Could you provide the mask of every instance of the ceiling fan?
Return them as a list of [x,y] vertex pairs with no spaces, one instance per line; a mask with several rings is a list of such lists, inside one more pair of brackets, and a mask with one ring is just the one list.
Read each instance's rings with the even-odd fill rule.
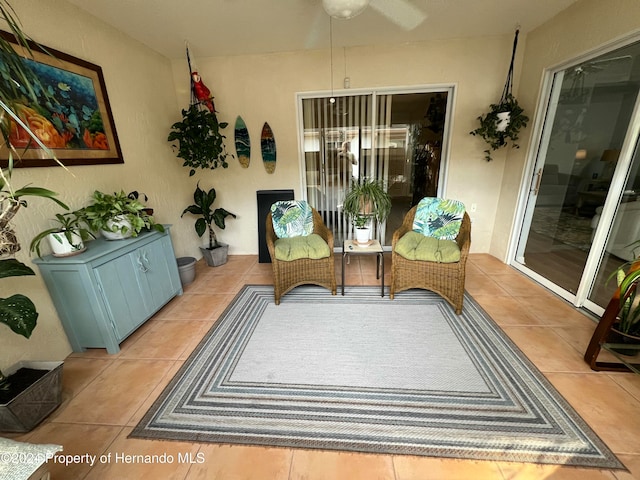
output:
[[415,6],[408,0],[322,0],[323,7],[328,14],[334,18],[347,19],[353,18],[361,13],[369,6],[384,16],[397,25],[406,30],[412,30],[422,23],[428,17],[425,13]]

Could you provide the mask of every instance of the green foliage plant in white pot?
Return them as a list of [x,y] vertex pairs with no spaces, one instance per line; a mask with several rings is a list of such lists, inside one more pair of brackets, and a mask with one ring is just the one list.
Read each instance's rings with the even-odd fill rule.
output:
[[384,222],[388,217],[391,211],[392,204],[391,199],[382,182],[374,179],[364,177],[354,180],[346,192],[343,204],[343,211],[351,220],[355,227],[358,243],[367,243],[370,232],[362,232],[358,235],[358,230],[366,229],[370,225],[371,221],[375,220],[380,223]]
[[[491,152],[510,145],[515,148],[519,148],[518,142],[520,130],[526,126],[529,120],[515,98],[510,93],[506,98],[502,100],[497,104],[491,104],[489,111],[486,115],[477,117],[481,125],[469,134],[480,137],[488,144],[488,148],[484,151],[486,161],[492,161]],[[508,114],[508,119],[502,115]]]
[[86,228],[83,214],[80,212],[66,212],[61,214],[59,213],[55,215],[56,226],[45,230],[36,235],[32,240],[30,247],[30,252],[34,252],[41,258],[40,244],[46,238],[51,248],[53,256],[61,257],[65,257],[79,254],[86,250],[85,242],[91,238],[95,238],[94,234]]
[[128,196],[123,190],[111,194],[107,194],[100,191],[94,191],[92,198],[92,204],[78,211],[83,220],[90,226],[92,230],[101,232],[103,236],[109,240],[117,240],[136,236],[144,229],[154,229],[164,233],[164,227],[160,224],[155,223],[154,218],[145,212],[145,206],[138,199]]

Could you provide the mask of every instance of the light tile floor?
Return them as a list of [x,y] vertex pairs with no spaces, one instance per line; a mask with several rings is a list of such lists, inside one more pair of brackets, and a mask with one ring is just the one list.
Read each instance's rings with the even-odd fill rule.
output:
[[[65,455],[97,455],[96,465],[90,466],[84,459],[50,466],[53,480],[94,479],[124,479],[321,480],[441,480],[626,479],[640,478],[640,376],[624,373],[592,372],[581,359],[595,324],[583,314],[508,266],[486,254],[470,255],[466,288],[621,459],[631,472],[526,464],[456,460],[409,456],[377,455],[340,452],[129,439],[128,434],[243,285],[272,283],[271,264],[258,264],[257,256],[231,256],[227,265],[214,268],[198,263],[196,281],[125,341],[119,354],[109,355],[101,348],[71,355],[65,360],[63,403],[45,422],[31,433],[12,437],[29,442],[63,444]],[[374,257],[352,257],[346,272],[346,283],[352,285],[377,285]],[[125,455],[154,455],[173,455],[173,462],[142,465],[126,463]],[[340,282],[340,260],[336,258],[336,274]],[[385,270],[388,278],[392,268],[387,264]]]

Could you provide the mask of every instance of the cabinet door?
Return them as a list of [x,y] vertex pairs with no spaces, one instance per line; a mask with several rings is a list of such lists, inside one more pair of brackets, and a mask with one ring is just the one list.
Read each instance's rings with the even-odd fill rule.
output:
[[149,315],[153,314],[172,298],[181,288],[176,262],[170,240],[168,236],[163,236],[157,240],[142,247],[130,255],[135,256],[136,269],[139,279],[140,287],[143,292],[143,298]]
[[149,316],[149,311],[145,302],[143,293],[136,273],[140,267],[135,261],[137,252],[132,252],[100,266],[95,269],[103,299],[118,340],[122,340],[127,336],[143,321]]

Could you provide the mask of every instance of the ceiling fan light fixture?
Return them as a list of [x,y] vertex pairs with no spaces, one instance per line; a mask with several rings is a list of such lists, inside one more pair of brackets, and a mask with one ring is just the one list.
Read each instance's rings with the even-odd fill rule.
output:
[[322,2],[325,10],[331,17],[342,19],[350,19],[362,13],[369,3],[369,0],[323,0]]

